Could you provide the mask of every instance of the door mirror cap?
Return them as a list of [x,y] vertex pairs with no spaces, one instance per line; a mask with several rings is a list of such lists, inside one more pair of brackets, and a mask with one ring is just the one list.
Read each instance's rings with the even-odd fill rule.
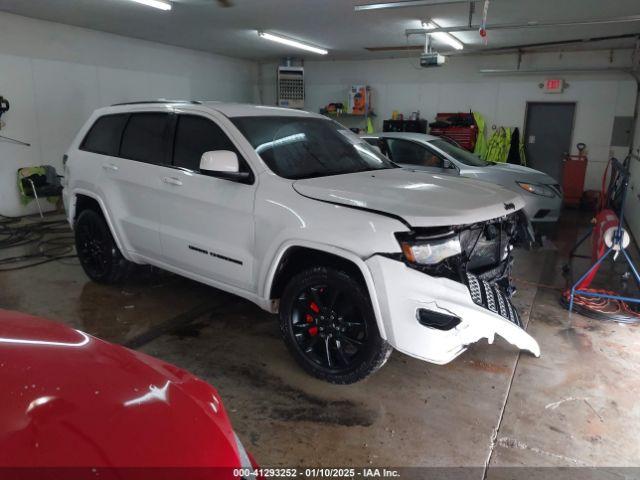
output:
[[239,173],[239,162],[236,153],[226,150],[219,150],[217,151],[208,151],[203,154],[200,161],[200,168],[201,172],[232,173]]
[[202,174],[231,180],[247,180],[251,175],[247,172],[240,172],[240,166],[237,154],[234,152],[226,150],[206,151],[202,156],[200,162],[200,171]]

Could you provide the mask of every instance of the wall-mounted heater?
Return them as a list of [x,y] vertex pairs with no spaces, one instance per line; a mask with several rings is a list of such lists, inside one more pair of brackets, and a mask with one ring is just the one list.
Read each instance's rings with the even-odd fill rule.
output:
[[277,89],[277,105],[282,107],[295,108],[300,109],[304,108],[305,93],[304,88],[304,67],[294,66],[278,66]]

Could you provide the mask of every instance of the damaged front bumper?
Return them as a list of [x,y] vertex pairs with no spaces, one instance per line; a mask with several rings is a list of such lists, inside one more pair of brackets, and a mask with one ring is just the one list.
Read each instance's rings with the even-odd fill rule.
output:
[[[518,313],[509,300],[497,287],[468,274],[468,286],[448,278],[434,277],[409,267],[400,261],[380,255],[375,255],[366,261],[372,275],[380,308],[382,327],[387,340],[394,348],[408,355],[437,364],[448,363],[465,351],[469,345],[485,338],[492,343],[496,334],[520,349],[527,350],[536,356],[541,355],[537,341],[524,330]],[[436,324],[420,321],[422,317],[435,319]]]

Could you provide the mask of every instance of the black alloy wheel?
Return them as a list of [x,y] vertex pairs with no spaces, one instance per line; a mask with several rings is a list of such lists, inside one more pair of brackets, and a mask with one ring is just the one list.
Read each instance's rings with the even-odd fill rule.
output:
[[121,254],[101,213],[88,209],[80,213],[75,224],[75,244],[79,260],[87,276],[96,282],[110,284],[117,283],[126,278],[131,265]]
[[365,377],[382,366],[391,352],[391,347],[380,337],[370,301],[364,287],[359,282],[343,272],[323,267],[318,267],[298,274],[287,285],[281,303],[281,326],[286,343],[302,367],[313,375],[333,383],[352,383]]
[[309,286],[300,292],[292,309],[292,326],[295,332],[295,338],[302,351],[314,362],[321,367],[331,370],[338,370],[350,367],[357,359],[358,355],[362,353],[363,347],[367,339],[367,326],[362,314],[354,303],[350,302],[343,289],[338,286],[324,284]]

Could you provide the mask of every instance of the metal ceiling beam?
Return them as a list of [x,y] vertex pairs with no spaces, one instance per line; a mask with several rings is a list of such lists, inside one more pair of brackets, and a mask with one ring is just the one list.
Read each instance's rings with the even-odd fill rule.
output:
[[[532,51],[540,51],[549,50],[555,47],[569,47],[573,45],[577,45],[601,42],[607,41],[637,38],[639,34],[624,34],[620,35],[616,35],[556,41],[540,42],[507,46],[486,48],[473,48],[469,49],[464,52],[449,52],[445,55],[485,54],[493,54],[519,52],[526,53]],[[630,47],[615,47],[615,49],[626,48]]]
[[552,73],[593,73],[597,72],[610,73],[631,73],[631,67],[558,67],[540,67],[538,68],[526,69],[508,68],[480,69],[478,73],[492,75],[516,75],[520,74],[524,75],[529,74]]
[[[499,47],[483,48],[474,48],[473,46],[463,51],[451,51],[444,54],[448,56],[474,55],[481,54],[486,55],[493,54],[518,52],[525,53],[532,51],[550,50],[554,47],[568,47],[574,45],[584,44],[623,39],[638,38],[638,34],[624,34],[620,35],[605,36],[582,39],[577,39],[531,43]],[[423,50],[423,45],[403,45],[399,46],[364,47],[367,51],[402,51]],[[626,47],[615,47],[617,49]]]
[[[496,30],[518,29],[539,28],[545,28],[595,25],[640,22],[640,15],[630,15],[632,16],[616,17],[605,19],[591,19],[576,21],[552,22],[531,22],[519,24],[490,24],[486,26],[487,31]],[[426,34],[440,32],[444,32],[449,33],[454,32],[477,31],[480,27],[479,25],[475,26],[459,26],[443,27],[432,29],[409,29],[405,30],[405,35]]]
[[383,2],[353,6],[355,11],[363,11],[378,10],[398,8],[429,6],[451,4],[468,3],[469,0],[403,0],[395,2]]

